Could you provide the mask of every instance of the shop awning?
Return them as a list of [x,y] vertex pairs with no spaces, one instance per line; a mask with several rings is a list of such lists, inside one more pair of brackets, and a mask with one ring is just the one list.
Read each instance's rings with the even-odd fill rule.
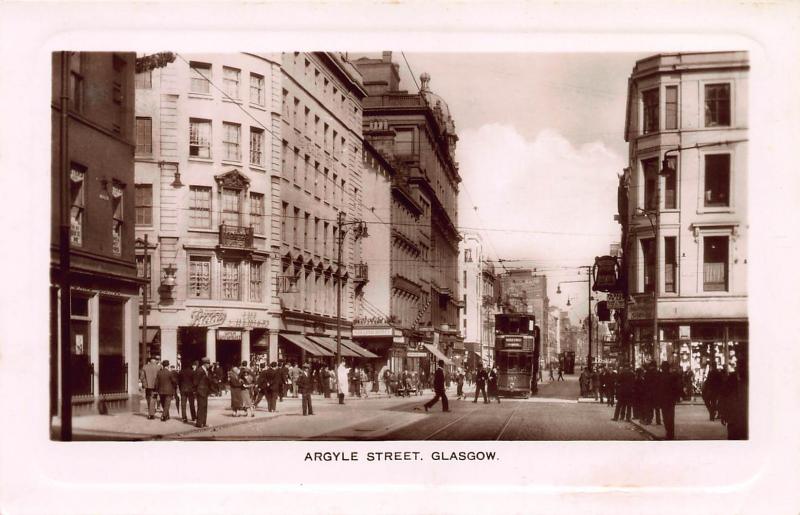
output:
[[314,356],[332,356],[333,354],[321,346],[316,344],[303,335],[297,334],[280,334],[281,337]]
[[160,329],[158,328],[147,328],[146,331],[146,343],[150,344],[153,343],[156,338],[159,334]]
[[[335,355],[337,346],[336,341],[330,337],[312,336],[308,337],[317,345],[326,349],[332,354],[329,355]],[[361,357],[359,354],[348,348],[345,344],[344,339],[342,339],[341,354],[348,357]]]
[[370,351],[360,346],[360,345],[349,339],[342,339],[342,344],[348,346],[352,350],[358,353],[363,357],[368,358],[377,358],[378,356]]
[[423,343],[423,346],[432,354],[438,359],[443,360],[446,365],[453,365],[453,362],[445,355],[435,346],[431,344],[427,344]]

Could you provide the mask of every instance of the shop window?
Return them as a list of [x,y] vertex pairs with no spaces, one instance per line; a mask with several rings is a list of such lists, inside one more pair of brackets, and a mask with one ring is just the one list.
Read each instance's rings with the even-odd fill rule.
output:
[[72,162],[70,172],[71,213],[70,218],[70,243],[74,246],[82,246],[82,242],[85,204],[85,191],[86,168]]
[[665,130],[674,130],[678,128],[678,86],[665,86]]
[[659,131],[659,93],[658,88],[656,88],[642,93],[643,119],[643,134],[653,133]]
[[189,260],[189,297],[196,298],[211,298],[211,260],[207,257],[191,256]]
[[703,277],[703,291],[727,291],[728,287],[728,236],[708,236],[703,239],[704,260]]
[[211,188],[200,186],[190,186],[190,226],[193,228],[211,228]]
[[730,126],[730,84],[709,84],[704,86],[705,100],[705,127],[724,126]]
[[705,207],[725,207],[730,205],[730,154],[710,154],[705,156],[704,195]]
[[91,338],[91,329],[90,298],[72,293],[71,298],[71,358],[70,362],[72,395],[91,395],[93,391],[93,366],[90,360]]
[[210,92],[209,86],[211,78],[211,64],[196,62],[190,62],[190,92],[208,95]]
[[189,153],[190,157],[195,157],[207,159],[211,158],[211,121],[200,119],[190,119],[190,124]]
[[260,193],[250,193],[250,213],[251,225],[255,234],[264,234],[264,195]]
[[238,124],[223,122],[223,139],[224,159],[231,161],[241,161],[241,125]]
[[650,293],[654,291],[655,281],[655,259],[654,238],[640,239],[643,270],[642,279],[642,292],[646,293]]
[[114,299],[101,298],[99,304],[99,339],[98,343],[99,349],[99,394],[105,394],[126,392],[126,378],[127,374],[125,360],[124,335],[124,303]]
[[664,282],[665,292],[673,293],[677,291],[676,286],[677,266],[676,237],[665,237],[664,242],[664,257],[665,261],[664,278]]

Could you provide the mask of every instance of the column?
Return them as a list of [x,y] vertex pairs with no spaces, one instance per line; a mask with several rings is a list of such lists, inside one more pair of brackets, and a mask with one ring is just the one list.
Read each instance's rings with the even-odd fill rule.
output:
[[161,340],[161,360],[169,360],[170,365],[177,365],[177,327],[168,327],[162,326],[160,330]]
[[250,340],[251,330],[242,330],[241,348],[240,353],[241,357],[241,361],[247,361],[250,366]]
[[99,316],[99,305],[100,299],[99,295],[95,294],[89,300],[90,327],[89,348],[89,359],[93,373],[91,378],[93,394],[96,400],[99,395],[99,334],[100,324],[104,322]]
[[206,342],[206,351],[205,355],[213,364],[216,360],[216,334],[215,329],[211,328],[207,329]]

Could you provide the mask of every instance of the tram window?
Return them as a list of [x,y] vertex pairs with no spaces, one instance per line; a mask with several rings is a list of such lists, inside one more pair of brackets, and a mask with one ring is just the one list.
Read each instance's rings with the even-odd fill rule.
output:
[[509,372],[523,372],[529,369],[529,364],[530,356],[525,354],[509,353],[503,353],[498,356],[498,365],[500,369]]

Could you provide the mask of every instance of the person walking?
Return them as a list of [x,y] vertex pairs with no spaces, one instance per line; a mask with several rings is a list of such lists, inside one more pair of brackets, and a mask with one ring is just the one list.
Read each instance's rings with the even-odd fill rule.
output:
[[207,420],[208,398],[216,389],[216,381],[210,370],[211,363],[209,358],[203,357],[199,368],[195,371],[194,378],[194,386],[197,403],[197,416],[196,427],[201,428],[207,427]]
[[281,394],[284,383],[282,377],[282,370],[286,367],[279,367],[277,362],[272,362],[266,373],[266,379],[265,379],[267,394],[268,412],[277,412],[277,404],[280,393]]
[[718,412],[718,404],[722,381],[722,376],[716,365],[716,361],[711,361],[710,368],[708,374],[703,384],[701,395],[709,414],[709,419],[713,421],[717,418]]
[[[579,377],[579,381],[580,395],[582,397],[587,397],[590,386],[590,375],[588,371],[588,368],[584,367]],[[552,368],[551,370],[551,381],[552,379]]]
[[336,378],[337,380],[337,391],[339,404],[344,404],[345,394],[347,388],[349,383],[349,375],[350,369],[346,368],[346,363],[343,358],[337,370]]
[[429,401],[423,405],[426,412],[441,399],[442,403],[442,412],[449,412],[449,406],[445,388],[444,360],[440,359],[437,363],[437,368],[434,375],[434,397]]
[[486,382],[488,378],[488,374],[484,368],[482,363],[478,363],[478,368],[476,374],[476,388],[473,403],[477,403],[477,400],[480,392],[484,393],[483,394],[484,404],[489,402],[486,390]]
[[181,416],[180,404],[181,400],[180,390],[179,386],[180,384],[179,373],[175,365],[169,365],[170,374],[172,375],[173,381],[175,385],[175,392],[173,398],[177,416]]
[[255,381],[255,395],[253,405],[253,409],[255,410],[262,399],[266,398],[267,393],[266,384],[267,369],[266,364],[262,362],[259,366],[259,371]]
[[303,416],[309,415],[313,415],[312,398],[312,389],[313,387],[311,378],[309,374],[310,370],[310,365],[306,362],[300,369],[294,384],[296,387],[301,399],[302,411]]
[[644,417],[643,424],[648,425],[652,423],[655,415],[655,425],[661,425],[661,413],[660,404],[658,401],[659,392],[660,374],[654,362],[649,362],[644,373],[643,398]]
[[465,379],[465,375],[462,369],[458,367],[456,379],[457,387],[457,399],[460,400],[465,396],[463,390]]
[[322,391],[324,398],[331,398],[331,373],[327,365],[323,365],[320,375],[321,381]]
[[150,420],[154,419],[156,407],[158,400],[158,394],[156,388],[156,378],[160,368],[155,357],[151,357],[143,367],[140,374],[140,380],[145,391],[145,396],[147,404],[148,416]]
[[251,418],[255,416],[252,403],[252,397],[251,393],[253,384],[253,378],[250,369],[246,367],[246,362],[243,362],[243,367],[239,373],[239,378],[242,384],[241,399],[242,408],[245,412],[245,416],[250,415]]
[[169,361],[165,359],[162,363],[162,367],[158,372],[156,378],[155,387],[158,392],[162,406],[162,413],[161,420],[165,421],[169,419],[169,408],[177,387],[177,383],[175,377],[169,369]]
[[634,393],[635,376],[626,363],[617,377],[616,387],[617,393],[617,401],[612,421],[622,420],[631,421],[632,411],[632,404]]
[[603,396],[601,388],[601,377],[602,371],[598,371],[596,367],[590,372],[591,384],[592,391],[594,395],[595,400],[599,400],[601,404],[603,401]]
[[657,401],[663,417],[665,432],[665,440],[675,440],[675,406],[680,399],[682,394],[682,382],[680,374],[672,371],[669,362],[663,361],[661,367],[661,371],[658,377]]
[[558,369],[558,374],[557,381],[564,381],[563,374],[563,366],[559,364]]
[[555,378],[553,372],[553,365],[551,362],[548,368],[549,372],[549,381],[551,382],[555,380]]
[[278,397],[280,402],[283,402],[283,398],[287,396],[288,388],[291,384],[291,371],[287,362],[279,363],[277,369],[279,373],[278,377],[279,379]]
[[720,414],[720,420],[727,428],[728,440],[748,440],[748,390],[747,365],[744,357],[738,357],[735,370],[729,373],[722,386],[718,403]]
[[369,383],[369,377],[365,369],[361,367],[360,372],[360,381],[359,379],[360,390],[364,390],[363,391],[365,398],[369,398],[369,391],[371,386]]
[[195,395],[194,376],[199,363],[195,361],[189,366],[182,367],[179,373],[179,381],[181,416],[184,423],[188,422],[186,408],[188,403],[192,422],[195,422],[197,417],[195,402]]
[[500,403],[499,393],[498,386],[498,373],[496,365],[493,366],[488,374],[488,396],[490,403],[492,398],[496,398],[498,403]]
[[243,388],[243,383],[240,378],[240,371],[239,367],[234,365],[230,370],[228,374],[228,383],[230,388],[231,400],[230,405],[233,413],[232,416],[237,418],[239,410],[244,409],[242,392]]
[[606,402],[608,406],[614,406],[615,402],[615,393],[617,378],[617,372],[609,367],[606,378]]

